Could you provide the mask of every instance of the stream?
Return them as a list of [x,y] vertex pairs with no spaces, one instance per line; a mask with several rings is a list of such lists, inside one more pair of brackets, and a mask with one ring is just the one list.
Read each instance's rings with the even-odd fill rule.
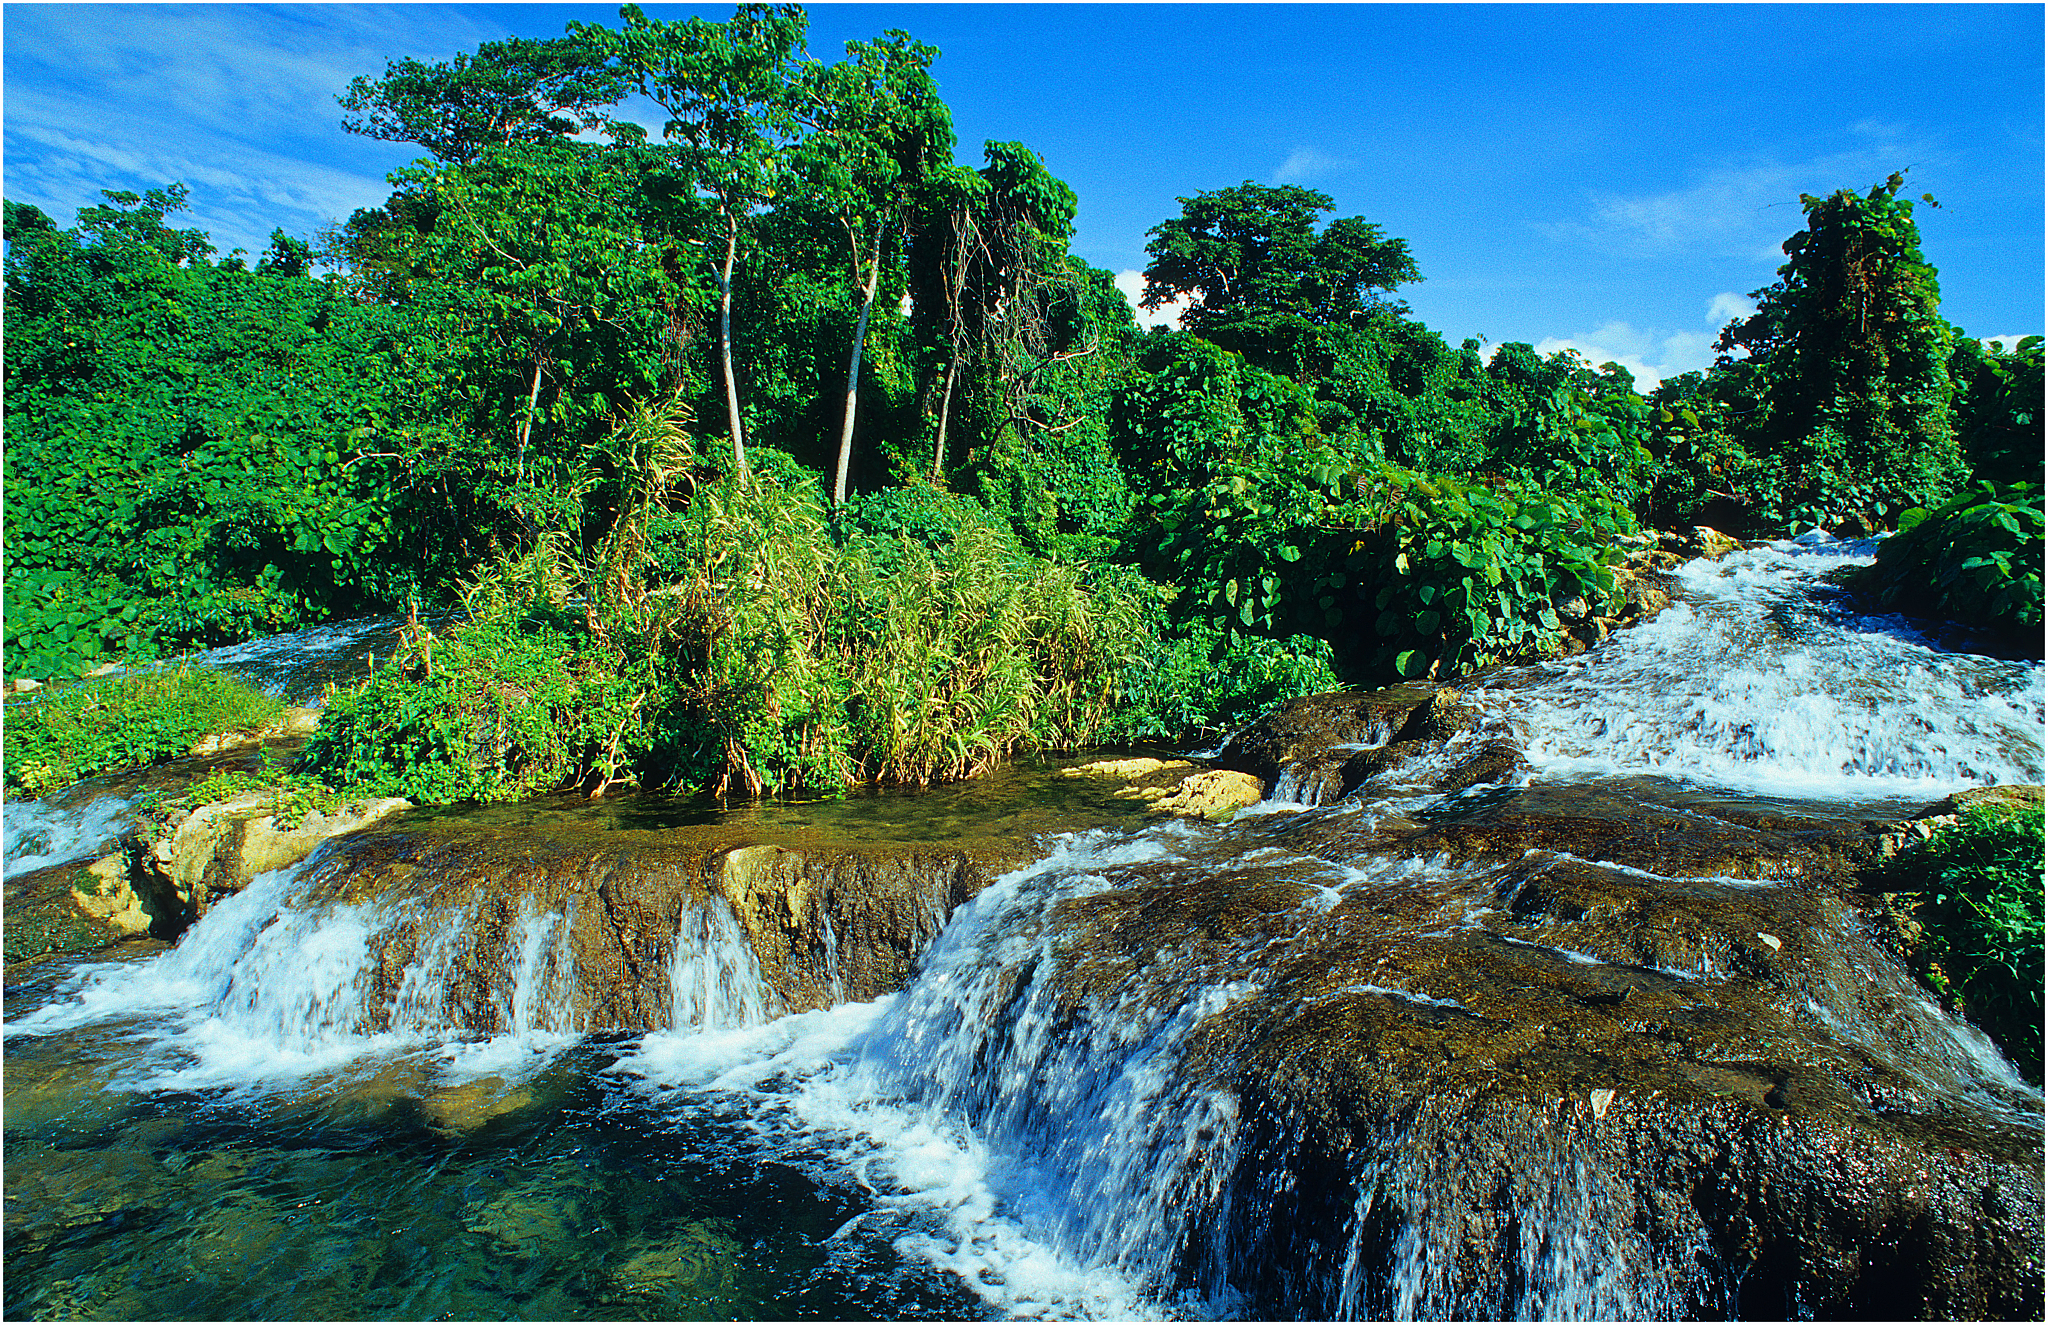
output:
[[[1490,672],[1464,689],[1479,726],[1397,760],[1327,802],[1295,783],[1227,823],[1153,819],[1048,760],[965,786],[730,811],[658,794],[407,814],[219,899],[180,938],[14,969],[5,992],[5,1314],[22,1319],[1668,1318],[2039,1314],[2042,1099],[1980,1033],[1946,1013],[1890,958],[1841,882],[1874,833],[1966,787],[2043,782],[2043,666],[1948,650],[1900,618],[1860,616],[1829,578],[1875,546],[1811,535],[1680,567],[1675,605],[1573,659]],[[8,804],[8,874],[88,857],[121,831],[125,799]],[[301,667],[287,638],[216,659],[298,694],[364,637],[327,630]],[[1445,771],[1486,741],[1511,743],[1526,762],[1509,778],[1446,789]],[[950,856],[991,860],[985,885],[935,879]],[[990,831],[1033,844],[1014,859],[975,853]],[[828,840],[879,853],[823,868]]]

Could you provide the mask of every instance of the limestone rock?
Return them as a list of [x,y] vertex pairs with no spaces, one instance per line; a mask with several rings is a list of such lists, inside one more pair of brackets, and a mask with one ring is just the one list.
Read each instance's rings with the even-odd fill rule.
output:
[[72,889],[73,900],[82,911],[105,924],[114,933],[125,937],[148,933],[156,920],[153,910],[131,885],[129,863],[125,855],[117,853],[100,858],[74,873]]
[[1186,775],[1173,789],[1158,787],[1133,787],[1118,794],[1146,801],[1154,812],[1222,821],[1265,798],[1263,784],[1250,774],[1228,769],[1212,769]]
[[256,789],[214,804],[200,806],[164,827],[136,851],[135,883],[160,912],[196,920],[220,896],[240,891],[257,875],[299,862],[325,841],[377,822],[411,806],[401,798],[379,798],[350,803],[330,814],[312,809],[295,823],[281,824],[273,812],[274,793]]
[[[1188,1271],[1228,1278],[1249,1317],[1504,1319],[1515,1315],[2008,1318],[2039,1313],[2042,1221],[2039,1095],[1999,1078],[1878,944],[1842,890],[1869,849],[1860,825],[1749,813],[1722,820],[1674,787],[1665,802],[1600,789],[1537,787],[1424,824],[1362,825],[1363,816],[1301,816],[1283,851],[1374,871],[1335,896],[1283,860],[1248,866],[1239,841],[1105,870],[1104,886],[1060,904],[1058,948],[1020,974],[1012,1002],[977,1010],[987,1025],[1005,1027],[1027,998],[1074,1028],[1109,1027],[1017,1089],[1087,1063],[1233,979],[1257,986],[1193,1028],[1175,1070],[1230,1099],[1227,1149],[1187,1226],[1230,1219],[1230,1257]],[[1532,1277],[1558,1240],[1600,1248],[1600,1264],[1627,1263],[1633,1308]],[[1378,865],[1397,841],[1414,867]]]
[[1125,759],[1096,761],[1064,770],[1063,775],[1121,779],[1129,784],[1113,793],[1119,797],[1144,802],[1151,812],[1217,820],[1228,819],[1240,810],[1264,800],[1264,784],[1249,773],[1227,769],[1197,770],[1191,761],[1138,757]]

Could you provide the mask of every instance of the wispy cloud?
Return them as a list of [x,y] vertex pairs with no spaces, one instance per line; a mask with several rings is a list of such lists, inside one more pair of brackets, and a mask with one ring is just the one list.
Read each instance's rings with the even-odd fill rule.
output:
[[1296,147],[1275,171],[1272,177],[1273,184],[1301,184],[1350,168],[1354,163],[1351,159],[1335,156],[1313,147]]
[[1173,329],[1179,329],[1181,314],[1189,307],[1190,299],[1185,296],[1150,313],[1140,307],[1145,283],[1143,273],[1135,269],[1126,269],[1117,273],[1113,279],[1117,288],[1131,305],[1141,326],[1163,326]]
[[417,154],[409,145],[380,143],[345,134],[336,97],[356,74],[378,75],[393,58],[441,59],[503,33],[458,7],[319,5],[269,7],[196,5],[30,5],[8,10],[6,138],[8,197],[40,206],[63,226],[105,189],[144,189],[181,181],[192,188],[192,210],[176,222],[208,229],[219,249],[261,249],[274,225],[304,236],[386,196],[385,172]]
[[1538,224],[1537,229],[1553,238],[1601,248],[1656,253],[1684,251],[1749,260],[1778,260],[1783,239],[1804,226],[1798,200],[1802,194],[1826,194],[1842,187],[1863,188],[1900,168],[1934,160],[1937,149],[1894,126],[1866,121],[1854,127],[1855,136],[1865,141],[1849,149],[1799,162],[1759,162],[1710,168],[1684,189],[1636,196],[1602,193],[1590,195],[1588,214],[1576,219]]

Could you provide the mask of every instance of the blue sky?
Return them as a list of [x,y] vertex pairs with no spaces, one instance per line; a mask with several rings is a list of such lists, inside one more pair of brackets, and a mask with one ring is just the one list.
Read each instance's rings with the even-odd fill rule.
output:
[[[901,27],[944,52],[936,68],[967,161],[986,139],[1026,141],[1082,199],[1075,250],[1095,265],[1131,274],[1145,266],[1145,231],[1179,210],[1177,198],[1246,181],[1308,184],[1407,241],[1427,281],[1402,290],[1417,317],[1451,339],[1516,340],[1621,360],[1647,378],[1707,365],[1715,330],[1775,276],[1781,241],[1800,227],[1799,194],[1866,187],[1905,166],[1912,196],[1932,191],[1943,209],[1919,211],[1924,250],[1940,269],[1946,315],[1975,336],[2019,336],[2043,329],[2043,8],[2039,5],[1311,5],[1089,5],[813,4],[810,51],[833,59],[847,40]],[[616,5],[13,5],[4,5],[5,196],[40,206],[65,225],[103,189],[189,184],[191,216],[221,247],[260,251],[274,226],[303,237],[385,197],[384,175],[414,150],[344,134],[335,97],[354,74],[380,74],[390,58],[440,59],[505,34],[557,35],[569,18],[614,21]],[[729,16],[731,7],[646,5],[655,17]]]

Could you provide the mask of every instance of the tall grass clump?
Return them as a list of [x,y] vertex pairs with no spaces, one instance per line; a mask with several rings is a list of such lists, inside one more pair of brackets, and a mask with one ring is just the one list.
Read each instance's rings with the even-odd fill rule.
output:
[[82,779],[183,754],[202,736],[255,732],[278,721],[285,707],[281,699],[254,689],[219,671],[180,665],[137,674],[53,686],[7,703],[4,723],[5,785],[9,791],[41,796]]
[[871,532],[856,515],[834,523],[811,490],[758,477],[750,487],[726,478],[700,490],[664,559],[677,578],[669,589],[687,609],[679,634],[696,653],[670,716],[675,762],[715,793],[832,792],[861,781],[919,784],[974,776],[1016,750],[1076,747],[1093,741],[1116,698],[1116,680],[1142,639],[1135,598],[1086,585],[1081,568],[1035,557],[969,499],[941,497],[925,528]]

